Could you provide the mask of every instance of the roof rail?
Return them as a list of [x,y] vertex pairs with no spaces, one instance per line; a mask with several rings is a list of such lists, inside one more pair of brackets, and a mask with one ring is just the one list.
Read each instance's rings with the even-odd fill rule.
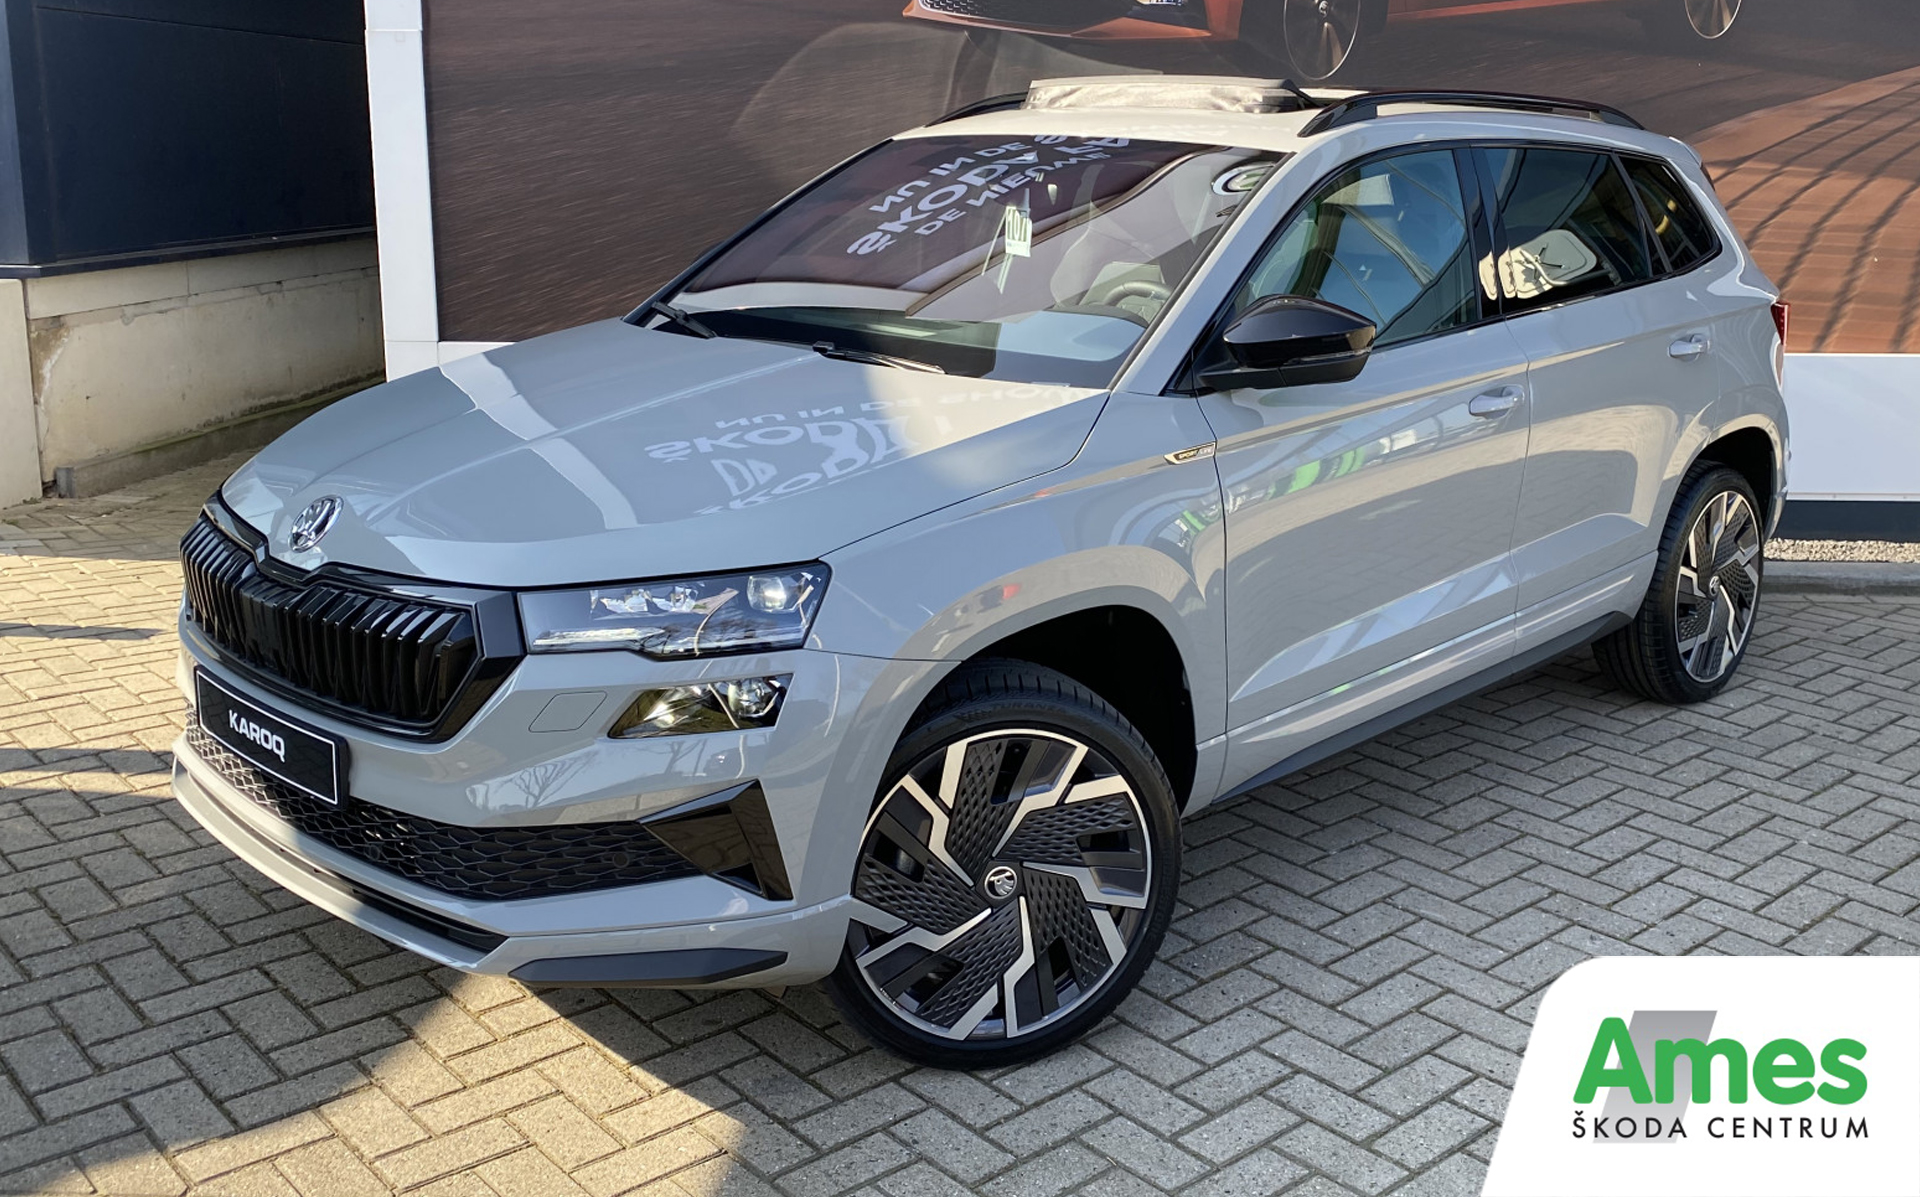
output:
[[1377,118],[1384,106],[1395,104],[1423,104],[1502,109],[1534,113],[1575,115],[1605,123],[1636,129],[1645,129],[1639,122],[1619,109],[1601,104],[1535,95],[1449,90],[1444,91],[1386,90],[1365,92],[1333,103],[1323,108],[1300,131],[1300,137],[1309,136],[1346,125]]
[[1020,91],[986,98],[963,105],[927,123],[935,125],[985,113],[1022,107],[1028,96],[1028,92]]

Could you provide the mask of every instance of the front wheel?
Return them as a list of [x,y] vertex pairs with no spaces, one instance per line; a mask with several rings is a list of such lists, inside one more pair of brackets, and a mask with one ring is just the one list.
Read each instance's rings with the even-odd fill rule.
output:
[[1173,794],[1153,751],[1127,721],[1094,694],[1057,672],[1009,660],[966,667],[941,687],[897,746],[860,848],[852,890],[857,905],[845,950],[827,988],[848,1023],[875,1042],[908,1059],[938,1067],[983,1068],[1012,1064],[1059,1048],[1100,1022],[1129,991],[1152,959],[1172,912],[1181,854]]
[[1595,657],[1605,672],[1624,687],[1652,700],[1679,704],[1706,700],[1727,686],[1748,647],[1760,596],[1764,564],[1764,527],[1752,488],[1738,472],[1721,465],[1698,467],[1684,480],[1665,529],[1651,587],[1632,623],[1594,644]]

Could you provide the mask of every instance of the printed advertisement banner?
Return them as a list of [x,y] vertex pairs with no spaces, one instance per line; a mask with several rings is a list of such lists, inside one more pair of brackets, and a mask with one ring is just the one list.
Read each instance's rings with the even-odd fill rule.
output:
[[1564,95],[1609,103],[1700,148],[1737,223],[1795,306],[1791,350],[1832,353],[1920,352],[1920,7],[1911,0],[910,0],[650,0],[428,0],[426,59],[440,338],[451,341],[513,341],[626,311],[706,247],[823,169],[886,136],[983,97],[1021,91],[1035,78],[1126,71],[1250,74],[1344,87],[1454,87]]

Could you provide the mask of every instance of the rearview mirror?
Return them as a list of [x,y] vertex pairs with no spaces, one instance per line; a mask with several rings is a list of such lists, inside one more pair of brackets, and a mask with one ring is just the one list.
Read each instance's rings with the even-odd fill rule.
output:
[[1260,299],[1229,326],[1219,338],[1231,361],[1203,371],[1199,380],[1209,389],[1226,390],[1245,387],[1270,388],[1348,381],[1361,373],[1378,330],[1370,321],[1347,309],[1315,298],[1281,295]]

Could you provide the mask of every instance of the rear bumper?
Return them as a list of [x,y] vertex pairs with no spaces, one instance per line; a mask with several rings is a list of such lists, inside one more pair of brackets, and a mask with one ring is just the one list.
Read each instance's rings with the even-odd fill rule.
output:
[[219,841],[268,878],[340,918],[436,962],[475,973],[514,976],[531,983],[560,984],[744,987],[808,983],[832,971],[844,943],[850,898],[840,897],[810,907],[754,916],[747,914],[748,894],[704,876],[521,901],[485,902],[459,900],[382,872],[296,832],[237,792],[196,756],[183,737],[174,744],[173,792],[182,805]]

